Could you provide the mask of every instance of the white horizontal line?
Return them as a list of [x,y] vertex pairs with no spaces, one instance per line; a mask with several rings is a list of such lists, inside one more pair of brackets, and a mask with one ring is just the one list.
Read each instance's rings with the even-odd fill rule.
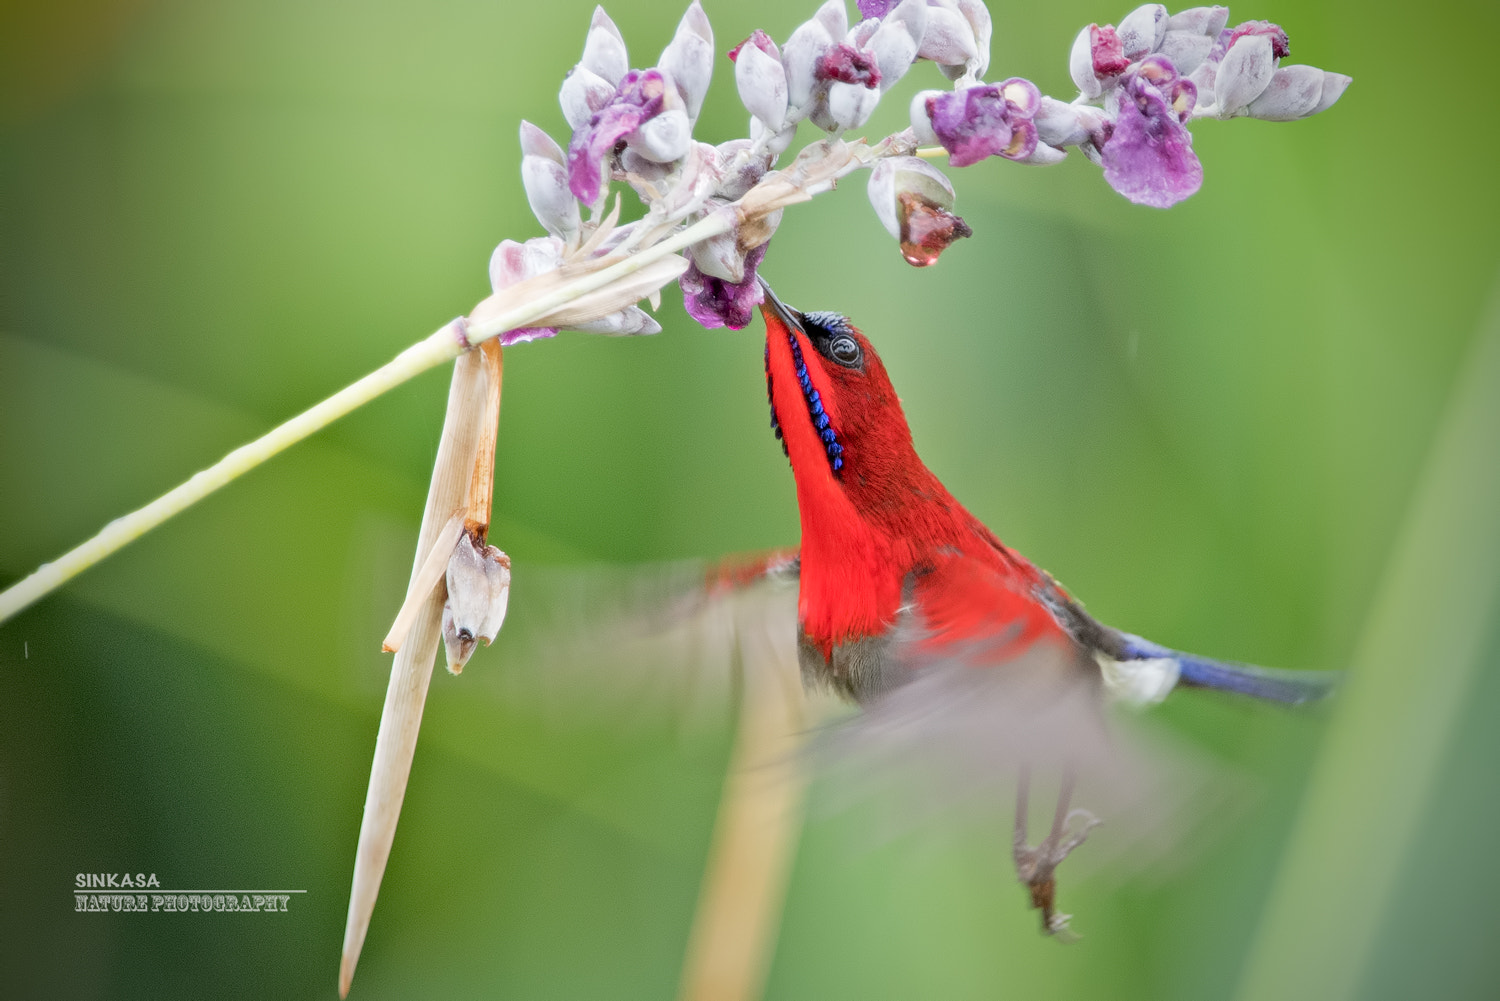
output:
[[107,892],[116,891],[139,892],[148,892],[160,894],[176,894],[180,895],[193,894],[291,894],[306,893],[310,891],[304,889],[296,890],[171,890],[152,887],[137,887],[124,886],[120,887],[97,887],[75,888],[70,892]]

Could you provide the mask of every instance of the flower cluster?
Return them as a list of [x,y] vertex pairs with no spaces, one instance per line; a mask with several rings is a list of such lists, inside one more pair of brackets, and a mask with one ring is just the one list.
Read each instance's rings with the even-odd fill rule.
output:
[[[930,265],[950,243],[971,231],[953,211],[954,188],[940,169],[925,161],[940,146],[954,168],[995,157],[1041,166],[1061,162],[1074,146],[1130,201],[1165,208],[1194,193],[1203,182],[1188,123],[1195,118],[1297,120],[1335,103],[1351,80],[1310,66],[1280,66],[1290,49],[1284,29],[1261,20],[1229,27],[1227,7],[1197,7],[1171,15],[1162,4],[1141,5],[1115,25],[1090,24],[1073,41],[1068,67],[1079,94],[1068,102],[1045,95],[1019,76],[987,84],[992,19],[982,0],[857,0],[861,19],[851,26],[844,0],[828,0],[780,44],[760,29],[728,51],[738,95],[750,116],[748,135],[711,145],[693,137],[714,64],[714,34],[698,0],[694,0],[654,66],[632,70],[624,37],[602,8],[595,10],[580,60],[562,83],[560,102],[571,133],[565,148],[532,124],[521,124],[522,176],[529,204],[549,236],[499,246],[490,269],[496,295],[562,270],[574,273],[639,254],[683,233],[677,267],[659,266],[634,278],[630,290],[653,298],[659,282],[679,278],[687,311],[705,327],[743,327],[763,297],[756,273],[785,206],[817,193],[854,168],[872,168],[867,190],[877,217],[912,265]],[[873,144],[840,138],[867,122],[884,94],[924,58],[953,83],[949,89],[920,91],[910,104],[911,128]],[[505,344],[554,334],[561,326],[612,334],[654,333],[660,326],[640,308],[618,295],[594,300],[613,311],[602,315],[576,308],[502,335]],[[613,182],[628,184],[647,207],[644,217],[622,224],[608,197]],[[790,169],[775,169],[804,120],[827,135],[802,151]]]

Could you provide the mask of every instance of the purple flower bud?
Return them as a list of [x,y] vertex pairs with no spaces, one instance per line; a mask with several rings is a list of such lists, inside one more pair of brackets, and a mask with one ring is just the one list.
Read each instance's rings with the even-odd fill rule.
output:
[[821,16],[816,16],[795,29],[783,47],[782,59],[787,75],[789,108],[796,110],[804,108],[812,98],[818,82],[817,67],[827,51],[835,44],[834,37],[829,31]]
[[1184,10],[1170,17],[1167,22],[1167,30],[1172,31],[1184,31],[1206,36],[1215,39],[1226,25],[1229,12],[1227,7],[1219,6],[1202,6]]
[[616,86],[581,65],[576,67],[565,77],[560,90],[559,99],[565,119],[574,131],[585,127],[593,115],[606,106],[615,95]]
[[741,101],[750,113],[776,131],[780,129],[787,115],[789,91],[786,72],[775,44],[765,32],[757,29],[751,37],[731,51],[730,56],[735,65],[735,79]]
[[1013,78],[998,85],[978,86],[929,98],[925,104],[933,133],[950,155],[950,165],[957,167],[969,166],[993,154],[1013,159],[1023,159],[1031,155],[1037,143],[1037,130],[1032,120],[1040,106],[1040,93],[1034,85],[1022,78]]
[[1158,49],[1167,30],[1168,12],[1163,4],[1145,4],[1135,9],[1121,21],[1117,31],[1124,57],[1130,61],[1135,61]]
[[565,239],[578,231],[580,224],[578,203],[570,192],[561,148],[543,130],[523,120],[520,131],[520,140],[523,153],[521,169],[523,184],[530,207],[538,220],[552,235]]
[[962,219],[952,213],[954,194],[951,183],[941,171],[926,161],[915,157],[894,157],[880,160],[874,167],[867,188],[869,198],[882,225],[899,243],[904,258],[913,266],[924,267],[935,263],[942,252],[957,239],[970,236],[972,232]]
[[1102,27],[1090,25],[1090,49],[1093,73],[1101,80],[1121,73],[1128,68],[1130,61],[1124,54],[1123,43],[1114,27],[1109,25]]
[[714,56],[712,27],[698,0],[693,0],[680,22],[672,40],[663,51],[658,65],[673,81],[683,101],[689,118],[695,120],[699,114],[712,76]]
[[600,195],[604,178],[605,161],[619,141],[634,132],[663,109],[667,84],[658,70],[628,72],[611,102],[591,117],[586,127],[575,131],[568,152],[569,186],[573,194],[586,205],[595,205]]
[[1233,41],[1218,66],[1214,87],[1218,117],[1227,118],[1239,113],[1266,89],[1276,69],[1275,43],[1272,37],[1265,34],[1251,34],[1240,37]]
[[[1192,149],[1191,136],[1166,96],[1143,74],[1132,73],[1122,81],[1122,94],[1113,131],[1101,149],[1105,180],[1116,190],[1135,203],[1162,208],[1169,207],[1196,192],[1203,181],[1201,164]],[[1173,84],[1189,82],[1173,80]]]
[[679,280],[684,297],[684,305],[689,315],[706,328],[728,327],[732,329],[741,329],[750,323],[755,306],[763,301],[764,294],[756,277],[757,270],[764,257],[768,244],[762,244],[745,254],[744,277],[738,284],[704,274],[695,266],[690,266]]
[[1165,35],[1159,50],[1161,55],[1170,60],[1181,74],[1189,75],[1204,62],[1213,46],[1215,39],[1199,33],[1181,30],[1169,30]]
[[867,19],[874,18],[883,18],[898,5],[898,0],[857,0],[857,6],[863,18]]
[[601,6],[597,6],[593,14],[582,57],[579,64],[613,85],[618,85],[629,69],[627,50],[622,34]]
[[815,79],[819,81],[835,81],[862,86],[869,89],[877,88],[881,81],[880,72],[871,52],[858,50],[846,43],[840,43],[828,49],[815,66]]
[[928,9],[924,0],[903,0],[884,17],[870,39],[867,47],[873,55],[879,70],[881,92],[886,91],[903,76],[917,56],[921,41],[926,29]]
[[967,19],[954,8],[933,5],[929,5],[926,14],[926,27],[917,52],[917,57],[928,59],[942,66],[963,66],[978,59],[978,51],[972,27]]

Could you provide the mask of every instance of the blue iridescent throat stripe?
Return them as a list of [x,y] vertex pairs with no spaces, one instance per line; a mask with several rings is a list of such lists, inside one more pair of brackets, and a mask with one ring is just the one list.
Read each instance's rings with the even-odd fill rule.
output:
[[813,388],[803,355],[795,333],[789,331],[788,336],[796,373],[813,425],[823,442],[831,470],[835,477],[840,477],[844,462],[842,456],[844,450],[822,404],[818,391]]

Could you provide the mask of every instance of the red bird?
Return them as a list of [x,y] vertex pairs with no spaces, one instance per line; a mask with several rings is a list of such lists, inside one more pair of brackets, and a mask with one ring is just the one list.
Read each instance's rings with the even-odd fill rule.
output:
[[[773,426],[794,471],[801,525],[801,546],[792,568],[799,577],[798,650],[804,680],[832,688],[901,731],[903,722],[918,721],[917,732],[942,741],[959,728],[1007,746],[1000,752],[1020,773],[1014,860],[1049,933],[1063,930],[1067,917],[1053,912],[1054,869],[1096,822],[1087,812],[1068,809],[1075,775],[1102,743],[1077,722],[1096,722],[1106,694],[1140,703],[1157,701],[1179,683],[1293,704],[1318,697],[1328,689],[1326,676],[1226,664],[1172,651],[1096,622],[1054,579],[1004,544],[950,494],[917,455],[897,395],[871,343],[843,316],[829,312],[800,312],[785,305],[767,287],[762,311],[767,329],[765,364]],[[1051,832],[1036,849],[1026,845],[1025,811],[1031,762],[1056,768],[1063,787]],[[1003,703],[1003,719],[973,717]]]

